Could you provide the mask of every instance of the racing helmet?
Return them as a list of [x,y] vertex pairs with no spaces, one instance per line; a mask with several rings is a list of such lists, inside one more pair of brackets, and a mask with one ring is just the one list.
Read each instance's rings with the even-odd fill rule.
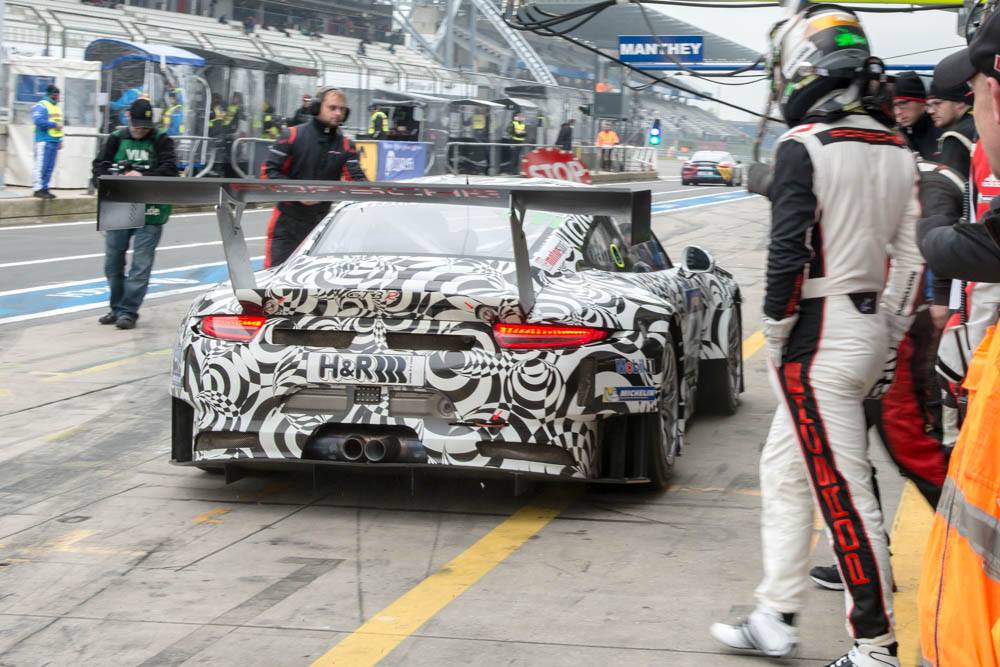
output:
[[847,113],[861,109],[862,84],[860,75],[869,66],[871,55],[868,39],[856,14],[846,8],[828,4],[811,5],[789,19],[779,23],[772,29],[770,56],[768,61],[772,90],[772,99],[777,102],[787,125],[794,126],[810,115],[826,116]]

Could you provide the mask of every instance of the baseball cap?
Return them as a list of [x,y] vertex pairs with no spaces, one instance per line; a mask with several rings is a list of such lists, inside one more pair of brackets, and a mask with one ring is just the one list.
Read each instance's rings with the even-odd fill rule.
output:
[[966,48],[944,58],[934,70],[934,85],[941,90],[953,89],[967,82],[974,77],[976,73],[982,73],[1000,81],[1000,11],[995,11],[985,18]]
[[129,108],[129,115],[131,126],[138,128],[154,128],[153,113],[152,107],[149,100],[140,98],[134,101]]

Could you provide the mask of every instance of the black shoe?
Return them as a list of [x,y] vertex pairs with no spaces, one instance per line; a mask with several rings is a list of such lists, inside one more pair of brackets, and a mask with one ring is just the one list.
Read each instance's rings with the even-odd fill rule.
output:
[[816,566],[811,569],[809,573],[810,578],[818,587],[830,590],[837,590],[842,591],[845,587],[841,578],[839,571],[836,566]]
[[899,646],[895,643],[890,646],[876,646],[865,644],[857,644],[845,655],[827,665],[827,667],[900,667],[901,663],[897,655]]
[[103,325],[109,325],[114,324],[118,321],[118,316],[112,312],[109,312],[98,319],[98,322]]
[[136,325],[136,320],[126,317],[121,317],[117,319],[115,324],[117,328],[125,330],[134,329]]
[[56,197],[55,195],[51,193],[48,189],[46,189],[42,191],[44,199],[55,199]]
[[33,191],[33,197],[42,199],[46,199],[47,197],[45,196],[46,192],[45,190],[35,190],[37,191]]

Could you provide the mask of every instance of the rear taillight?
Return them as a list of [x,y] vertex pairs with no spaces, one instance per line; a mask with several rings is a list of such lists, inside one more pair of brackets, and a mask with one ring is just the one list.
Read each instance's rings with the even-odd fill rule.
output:
[[266,321],[266,317],[258,315],[208,315],[201,320],[200,329],[204,335],[220,339],[239,342],[247,342],[253,339]]
[[608,330],[560,325],[530,324],[510,324],[496,323],[493,328],[495,340],[501,347],[515,349],[555,348],[576,346],[604,339],[609,335]]

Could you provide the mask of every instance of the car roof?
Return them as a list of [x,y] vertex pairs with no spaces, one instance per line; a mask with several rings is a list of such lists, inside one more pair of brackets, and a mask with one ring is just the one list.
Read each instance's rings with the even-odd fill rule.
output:
[[731,154],[725,151],[710,150],[712,151],[698,151],[694,153],[690,159],[692,160],[699,159],[719,159],[732,158]]

